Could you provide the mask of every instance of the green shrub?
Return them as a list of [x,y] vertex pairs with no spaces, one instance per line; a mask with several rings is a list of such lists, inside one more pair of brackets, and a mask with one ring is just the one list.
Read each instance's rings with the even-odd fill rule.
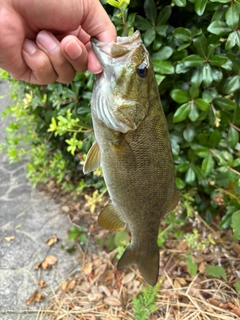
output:
[[[232,225],[235,239],[239,239],[239,226],[236,225],[240,211],[240,145],[239,141],[240,123],[240,33],[239,28],[240,0],[171,0],[146,0],[142,2],[134,0],[123,0],[119,1],[109,0],[102,2],[115,25],[119,35],[128,35],[138,28],[142,33],[142,38],[151,55],[162,101],[169,127],[175,164],[177,187],[187,193],[195,189],[194,202],[196,208],[209,223],[214,215],[221,214],[221,227],[226,228]],[[87,185],[93,185],[100,188],[104,186],[98,175],[82,175],[82,162],[93,140],[90,106],[93,76],[88,73],[78,74],[73,82],[67,85],[55,83],[47,86],[35,86],[21,83],[21,98],[15,106],[8,109],[7,113],[15,114],[19,122],[9,125],[9,137],[7,141],[8,153],[12,161],[26,151],[15,149],[21,140],[31,144],[27,152],[31,157],[29,168],[29,177],[36,183],[41,180],[45,181],[53,177],[66,188],[70,188],[70,182],[78,182],[74,188],[80,191]],[[27,128],[27,136],[20,129],[23,123]]]

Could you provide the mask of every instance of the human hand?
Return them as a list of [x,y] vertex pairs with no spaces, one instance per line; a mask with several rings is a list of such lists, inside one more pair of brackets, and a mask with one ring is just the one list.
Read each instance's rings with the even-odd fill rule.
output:
[[71,82],[77,72],[83,72],[88,69],[93,73],[97,73],[102,70],[101,66],[91,48],[90,39],[91,35],[101,41],[111,42],[115,41],[116,35],[116,31],[107,14],[98,0],[20,0],[1,0],[0,13],[0,68],[4,69],[10,73],[13,78],[37,84],[48,84],[56,81],[64,83]]

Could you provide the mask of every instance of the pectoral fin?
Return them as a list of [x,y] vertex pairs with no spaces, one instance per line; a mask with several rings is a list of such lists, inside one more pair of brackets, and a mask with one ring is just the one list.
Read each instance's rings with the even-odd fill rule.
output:
[[124,229],[125,225],[125,223],[121,218],[115,207],[113,205],[111,201],[111,199],[108,204],[106,206],[100,213],[98,217],[98,223],[101,227],[105,229],[112,230],[116,231]]
[[95,140],[87,155],[85,163],[83,169],[84,174],[88,173],[95,170],[99,167],[100,167],[100,150],[98,145]]

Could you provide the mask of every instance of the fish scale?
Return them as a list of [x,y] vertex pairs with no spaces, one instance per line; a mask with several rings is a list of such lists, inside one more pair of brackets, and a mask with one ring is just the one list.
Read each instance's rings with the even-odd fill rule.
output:
[[164,215],[175,208],[179,200],[175,183],[174,168],[166,119],[162,107],[155,77],[148,53],[142,41],[138,30],[131,37],[117,37],[117,43],[104,43],[92,40],[93,49],[102,65],[104,71],[97,76],[93,91],[92,104],[92,115],[95,138],[95,143],[88,153],[84,167],[85,174],[102,165],[103,174],[108,190],[110,198],[108,205],[100,212],[98,219],[99,225],[110,230],[121,230],[128,224],[131,234],[131,242],[118,262],[117,268],[121,270],[133,264],[137,265],[141,274],[149,284],[156,285],[159,271],[159,251],[157,240],[160,222]]

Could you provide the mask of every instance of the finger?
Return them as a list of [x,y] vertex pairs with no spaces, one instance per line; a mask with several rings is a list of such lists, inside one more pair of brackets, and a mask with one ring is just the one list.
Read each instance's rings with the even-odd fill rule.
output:
[[46,31],[42,31],[38,33],[36,40],[38,47],[45,52],[48,56],[55,71],[58,76],[59,77],[55,80],[62,83],[68,83],[72,81],[74,79],[75,75],[75,71],[71,64],[69,62],[63,55],[60,48],[60,42],[54,37],[52,33]]
[[92,73],[97,74],[101,72],[102,71],[102,67],[93,50],[92,47],[91,43],[89,43],[86,45],[88,52],[88,63],[87,67]]
[[28,67],[24,73],[20,76],[18,76],[12,72],[11,73],[12,76],[17,79],[26,81],[35,84],[48,84],[54,82],[58,77],[55,71],[52,66],[51,62],[46,54],[41,50],[37,46],[32,40],[25,39],[22,49],[22,55],[24,60]]
[[88,56],[87,67],[92,73],[96,74],[101,72],[102,71],[102,67],[93,50],[90,41],[90,37],[82,28],[79,30],[78,37],[82,43],[84,43],[86,48],[88,52]]
[[61,43],[61,51],[62,53],[77,72],[83,72],[87,70],[87,66],[88,54],[87,50],[85,46],[76,36],[71,35],[64,37]]

